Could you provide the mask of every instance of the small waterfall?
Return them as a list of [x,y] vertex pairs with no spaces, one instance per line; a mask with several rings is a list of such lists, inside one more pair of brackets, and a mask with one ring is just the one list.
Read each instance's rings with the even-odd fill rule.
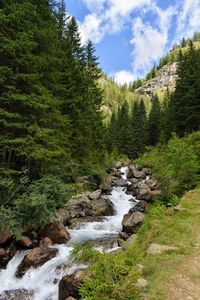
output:
[[[0,270],[0,293],[6,290],[23,289],[34,292],[34,296],[30,296],[31,300],[58,300],[58,284],[64,275],[73,273],[77,268],[82,269],[88,267],[85,265],[73,265],[70,258],[70,254],[73,249],[73,244],[82,243],[89,241],[108,239],[118,235],[121,229],[121,224],[123,216],[128,212],[130,208],[134,206],[133,197],[126,194],[126,188],[114,187],[110,196],[108,196],[109,200],[113,203],[116,213],[114,216],[105,217],[101,222],[94,222],[82,223],[79,227],[72,230],[69,230],[71,237],[70,241],[66,244],[57,246],[59,251],[57,256],[46,263],[37,269],[30,268],[23,277],[19,279],[14,276],[18,266],[27,252],[17,253],[9,263],[6,270]],[[120,169],[123,174],[122,177],[126,179],[127,166]],[[106,251],[110,252],[114,249],[112,247]],[[100,246],[98,250],[102,250]],[[116,245],[112,246],[116,248]]]

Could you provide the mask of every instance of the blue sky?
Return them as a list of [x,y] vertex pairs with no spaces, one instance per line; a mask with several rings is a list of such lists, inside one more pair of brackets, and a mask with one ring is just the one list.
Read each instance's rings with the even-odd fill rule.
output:
[[107,75],[114,77],[117,82],[122,84],[144,76],[159,59],[171,48],[174,43],[179,41],[182,37],[191,37],[195,31],[200,31],[200,0],[66,0],[66,7],[69,14],[75,16],[78,22],[83,43],[89,39],[94,42],[96,49],[96,53],[99,58],[100,66]]

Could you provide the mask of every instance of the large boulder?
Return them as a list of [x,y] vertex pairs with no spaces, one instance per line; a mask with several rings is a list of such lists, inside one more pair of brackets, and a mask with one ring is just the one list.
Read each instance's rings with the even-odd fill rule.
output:
[[100,198],[102,192],[99,188],[99,190],[97,190],[93,192],[89,192],[88,191],[87,196],[90,200],[94,200],[94,201]]
[[109,175],[105,177],[102,182],[100,186],[100,188],[102,191],[103,192],[107,194],[110,194],[112,190],[113,189],[112,184],[113,177],[110,175]]
[[66,208],[69,212],[69,219],[82,217],[91,216],[93,215],[92,210],[91,201],[88,196],[88,193],[84,193],[80,194],[73,196],[67,204],[66,203],[65,210]]
[[0,245],[2,245],[8,242],[12,239],[12,234],[9,230],[5,229],[6,230],[0,230]]
[[69,223],[70,217],[70,212],[68,207],[64,207],[64,208],[59,209],[57,213],[57,220],[63,224],[64,226],[68,226],[70,222]]
[[42,231],[41,234],[42,237],[48,237],[53,243],[57,244],[61,244],[66,243],[69,241],[70,237],[70,235],[66,228],[65,229],[64,225],[59,222],[54,222],[46,225]]
[[129,235],[137,232],[138,227],[141,225],[144,220],[145,216],[145,214],[138,211],[135,212],[126,214],[127,215],[124,215],[122,222],[123,231]]
[[17,269],[16,273],[16,277],[22,277],[27,271],[30,267],[37,268],[41,266],[45,263],[53,258],[57,255],[58,251],[59,250],[55,248],[41,247],[37,247],[27,254],[25,256],[20,264]]
[[92,203],[92,207],[93,215],[96,216],[111,216],[115,214],[115,211],[113,203],[108,199],[101,197]]
[[139,171],[135,166],[131,165],[130,167],[129,165],[129,171],[128,169],[127,177],[128,179],[132,178],[141,179],[145,179],[146,177],[146,173],[145,175],[144,171]]
[[158,185],[157,181],[151,178],[147,180],[146,179],[146,183],[151,190],[155,190],[156,189]]
[[137,199],[139,200],[143,200],[150,201],[152,199],[151,190],[147,184],[143,182],[140,182],[138,185],[138,192]]
[[21,246],[23,248],[27,248],[27,249],[31,247],[32,245],[32,241],[29,237],[25,236],[22,236],[20,237],[16,240],[17,244]]
[[114,179],[113,181],[115,185],[119,187],[123,187],[127,186],[128,182],[126,179]]
[[151,176],[152,174],[152,170],[149,168],[143,168],[142,170],[147,176]]
[[135,170],[133,172],[133,177],[137,179],[145,179],[146,177],[146,175],[143,171]]
[[127,187],[127,194],[131,194],[132,196],[137,197],[138,193],[138,185],[140,181],[139,180],[135,178],[131,178],[128,182],[129,183]]
[[97,190],[93,192],[87,192],[74,196],[65,207],[65,208],[59,211],[59,215],[60,215],[59,219],[66,220],[66,221],[65,225],[69,226],[71,228],[77,227],[79,224],[88,220],[91,222],[96,220],[99,217],[114,215],[115,211],[114,212],[114,207],[111,201],[105,197],[102,196],[102,192],[101,190]]
[[85,276],[85,270],[77,270],[72,274],[70,274],[63,277],[59,284],[59,295],[58,300],[65,300],[69,297],[72,297],[78,300],[81,299],[80,293],[79,292],[79,288],[83,281],[83,279]]
[[132,213],[138,211],[144,213],[146,212],[147,204],[148,204],[147,201],[143,200],[140,200],[136,205],[129,210],[129,213]]

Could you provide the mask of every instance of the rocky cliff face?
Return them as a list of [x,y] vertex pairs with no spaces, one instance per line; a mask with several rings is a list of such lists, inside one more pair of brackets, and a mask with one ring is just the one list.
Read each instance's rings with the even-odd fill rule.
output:
[[177,71],[177,63],[173,63],[171,64],[165,65],[164,67],[157,72],[156,77],[151,80],[150,80],[145,83],[139,88],[135,91],[138,94],[143,94],[141,95],[147,94],[151,96],[158,90],[163,91],[163,92],[167,90],[168,87],[170,90],[174,90],[177,77],[176,73]]

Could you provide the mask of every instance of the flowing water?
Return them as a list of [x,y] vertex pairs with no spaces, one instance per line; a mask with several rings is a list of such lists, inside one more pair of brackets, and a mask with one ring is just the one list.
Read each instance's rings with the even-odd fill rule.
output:
[[[88,266],[82,265],[76,265],[71,262],[70,254],[73,249],[74,244],[90,241],[106,240],[115,236],[117,236],[121,229],[121,223],[124,215],[128,212],[130,208],[134,206],[134,201],[129,200],[134,200],[132,196],[126,194],[126,188],[114,187],[110,196],[108,196],[109,200],[113,203],[116,213],[114,216],[105,217],[101,222],[90,222],[81,224],[79,227],[72,230],[69,230],[71,237],[70,241],[66,244],[57,246],[59,251],[57,256],[46,263],[38,269],[30,269],[22,278],[18,279],[14,276],[18,266],[27,252],[17,253],[9,263],[5,270],[0,270],[0,294],[6,290],[15,290],[24,289],[33,292],[28,299],[33,300],[58,300],[58,284],[64,275],[70,274],[77,269],[85,268]],[[127,168],[121,168],[122,178],[126,179]],[[106,251],[110,252],[113,251],[118,246],[114,245]]]

